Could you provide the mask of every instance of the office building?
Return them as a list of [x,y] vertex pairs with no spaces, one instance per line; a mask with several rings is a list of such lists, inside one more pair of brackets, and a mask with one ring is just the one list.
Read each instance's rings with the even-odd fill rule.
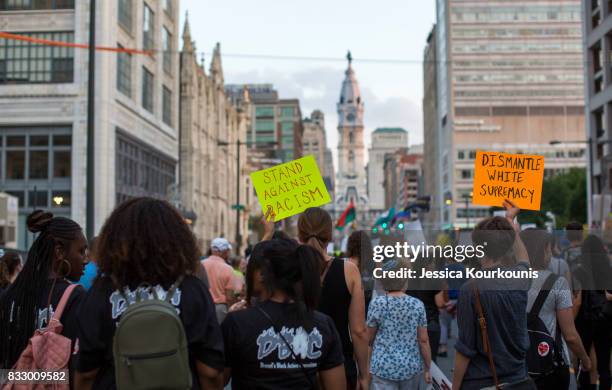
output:
[[408,147],[408,132],[402,128],[377,128],[371,135],[371,145],[368,151],[369,159],[367,167],[367,181],[369,205],[370,211],[380,213],[388,209],[385,205],[384,174],[385,155],[396,151],[400,149]]
[[[178,157],[178,18],[179,1],[162,0],[118,1],[97,1],[96,16],[96,45],[101,46],[152,50],[152,55],[96,51],[95,102],[95,188],[87,187],[87,110],[88,50],[48,45],[24,40],[0,39],[0,160],[7,163],[0,165],[0,188],[19,199],[19,248],[26,249],[32,241],[32,234],[27,234],[25,218],[35,208],[48,209],[56,215],[71,217],[85,228],[87,190],[93,191],[95,198],[95,232],[99,230],[105,219],[117,204],[132,197],[145,195],[166,198],[175,183]],[[86,44],[89,38],[89,1],[0,1],[0,22],[3,31],[18,34],[27,38]]]
[[612,3],[606,1],[586,0],[582,2],[585,40],[586,44],[584,48],[586,61],[585,72],[585,92],[587,133],[583,138],[591,141],[592,171],[588,178],[589,208],[589,221],[600,227],[606,221],[611,210],[609,201],[612,196],[612,86]]
[[[426,186],[431,191],[435,220],[429,222],[429,229],[443,229],[467,226],[468,219],[472,221],[489,215],[489,208],[471,205],[466,210],[462,199],[472,191],[474,159],[478,150],[545,155],[545,176],[574,167],[586,167],[585,144],[567,142],[584,140],[584,94],[580,0],[561,0],[553,3],[528,1],[496,2],[477,0],[468,2],[457,0],[437,0],[437,22],[424,55],[429,62],[435,55],[435,66],[425,63],[425,84],[431,86],[435,81],[436,93],[426,93],[424,102],[425,134],[427,154],[428,161],[440,161],[440,166],[433,168],[426,164],[425,169],[440,169]],[[553,140],[561,143],[552,146]]]

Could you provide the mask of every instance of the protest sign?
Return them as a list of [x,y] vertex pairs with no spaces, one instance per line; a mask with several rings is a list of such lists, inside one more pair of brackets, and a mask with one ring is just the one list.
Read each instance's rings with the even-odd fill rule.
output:
[[436,364],[432,360],[430,370],[430,374],[432,378],[432,382],[428,389],[439,390],[452,390],[452,384],[445,375]]
[[252,173],[250,176],[256,191],[258,199],[264,213],[271,208],[275,216],[275,222],[302,212],[308,208],[320,206],[330,202],[331,198],[328,192],[313,155],[309,155],[296,160]]
[[504,199],[512,200],[520,209],[540,210],[544,167],[544,157],[537,155],[511,154],[496,152],[477,151],[475,163],[472,203],[479,205],[496,206],[503,206]]

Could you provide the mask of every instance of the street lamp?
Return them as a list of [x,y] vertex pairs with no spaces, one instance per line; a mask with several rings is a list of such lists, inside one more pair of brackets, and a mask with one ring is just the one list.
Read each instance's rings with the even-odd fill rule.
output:
[[[240,146],[243,145],[251,146],[254,145],[266,145],[273,146],[279,144],[276,142],[256,143],[250,142],[243,142],[237,139],[236,144],[237,151],[236,156],[236,204],[231,206],[236,209],[236,227],[235,232],[236,248],[237,254],[239,254],[240,248],[241,239],[240,228],[240,210],[245,207],[240,204]],[[229,146],[230,142],[218,140],[217,145],[220,146]]]

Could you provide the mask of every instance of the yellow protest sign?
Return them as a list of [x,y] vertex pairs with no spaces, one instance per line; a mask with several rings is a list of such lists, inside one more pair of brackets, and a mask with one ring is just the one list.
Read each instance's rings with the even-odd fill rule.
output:
[[293,161],[251,173],[250,176],[256,191],[258,199],[264,213],[271,207],[276,216],[274,221],[278,221],[302,212],[308,208],[320,206],[330,202],[331,198],[327,190],[314,157],[310,155]]
[[473,193],[473,203],[478,205],[497,206],[502,206],[505,198],[512,201],[521,209],[540,210],[544,168],[544,157],[537,155],[511,154],[496,152],[477,151],[474,174]]

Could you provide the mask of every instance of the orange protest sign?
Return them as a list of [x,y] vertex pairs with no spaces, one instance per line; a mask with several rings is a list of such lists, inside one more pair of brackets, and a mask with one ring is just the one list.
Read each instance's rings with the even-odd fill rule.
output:
[[537,155],[511,154],[496,152],[477,151],[475,163],[472,203],[479,205],[496,206],[502,206],[504,199],[509,199],[522,209],[536,210],[540,209],[544,169],[544,157]]

